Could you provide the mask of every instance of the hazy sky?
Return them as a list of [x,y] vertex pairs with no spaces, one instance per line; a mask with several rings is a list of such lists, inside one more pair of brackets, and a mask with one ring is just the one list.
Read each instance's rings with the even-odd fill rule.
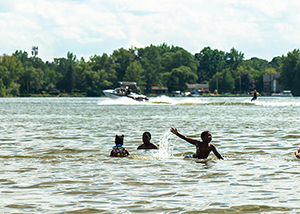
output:
[[84,57],[87,61],[90,56],[106,53],[110,55],[115,50],[120,48],[141,47],[164,44],[179,46],[193,54],[198,53],[205,47],[209,46],[213,49],[229,52],[232,47],[245,54],[245,58],[257,57],[270,61],[273,57],[284,55],[293,50],[300,48],[300,0],[185,0],[153,0],[149,1],[135,0],[0,0],[0,55],[13,53],[17,50],[27,51],[31,56],[31,46],[39,46],[39,56],[43,61],[53,61],[53,58],[66,57],[68,51],[72,52],[79,58]]

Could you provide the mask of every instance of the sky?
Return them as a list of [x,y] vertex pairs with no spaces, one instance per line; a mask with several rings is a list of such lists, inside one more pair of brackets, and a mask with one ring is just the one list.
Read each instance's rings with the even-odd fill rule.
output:
[[255,57],[271,61],[273,57],[285,55],[289,52],[300,48],[300,0],[185,0],[153,0],[149,1],[133,0],[0,0],[0,57],[4,54],[10,55],[17,50],[25,51],[31,56],[32,46],[38,46],[38,57],[45,61],[52,62],[54,58],[66,57],[69,51],[76,55],[78,60],[82,57],[89,61],[90,56],[106,54],[111,55],[114,50],[145,47],[152,45],[158,46],[164,43],[170,46],[180,46],[192,54],[199,53],[203,48],[208,47],[229,53],[232,47],[244,54],[246,60]]

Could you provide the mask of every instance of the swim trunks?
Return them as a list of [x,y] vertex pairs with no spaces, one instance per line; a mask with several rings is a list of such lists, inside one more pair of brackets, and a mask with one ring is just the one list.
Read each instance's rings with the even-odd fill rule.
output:
[[194,154],[189,154],[191,155],[187,155],[183,158],[196,158],[196,155]]

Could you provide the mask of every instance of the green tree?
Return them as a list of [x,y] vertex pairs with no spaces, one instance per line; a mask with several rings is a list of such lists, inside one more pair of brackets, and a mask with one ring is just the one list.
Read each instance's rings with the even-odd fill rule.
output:
[[138,86],[139,85],[143,82],[143,78],[144,70],[142,66],[139,61],[134,61],[127,67],[124,78],[125,81],[132,81],[137,82]]
[[92,70],[92,66],[90,62],[85,62],[84,58],[81,58],[80,62],[75,66],[75,70],[76,76],[79,78],[76,78],[75,87],[77,89],[82,92],[86,92],[86,86],[84,81],[83,80],[83,72],[86,71],[90,71]]
[[280,67],[282,57],[278,56],[276,57],[274,57],[271,61],[270,63],[269,61],[269,64],[272,68],[279,69]]
[[113,61],[115,65],[115,69],[117,74],[117,80],[115,83],[115,87],[117,83],[117,81],[122,81],[125,75],[126,70],[127,68],[135,58],[135,55],[131,52],[133,51],[129,51],[122,48],[119,49],[112,52],[114,53],[111,56]]
[[0,65],[0,74],[1,80],[4,86],[9,86],[11,82],[10,75],[8,70],[6,66]]
[[255,88],[255,82],[251,77],[249,74],[250,73],[243,73],[241,76],[241,87],[242,91],[248,92],[254,90]]
[[143,48],[136,49],[137,55],[137,59],[140,63],[141,64],[143,69],[144,69],[143,81],[145,81],[145,85],[144,88],[147,93],[150,93],[151,89],[151,86],[155,85],[159,85],[162,84],[161,75],[162,77],[162,67],[161,62],[162,64],[162,59],[161,55],[168,49],[168,46],[164,45],[157,47],[153,45],[150,45],[150,46]]
[[261,72],[266,69],[270,68],[271,66],[267,60],[256,58],[258,57],[252,57],[252,58],[248,60],[244,60],[242,64],[243,66],[247,66],[251,67],[255,70],[257,70]]
[[13,82],[12,82],[9,87],[9,89],[8,87],[6,91],[7,93],[5,94],[14,96],[16,97],[20,95],[19,91],[20,87],[20,84]]
[[195,58],[198,62],[197,70],[198,80],[201,83],[210,81],[210,80],[216,73],[221,72],[225,68],[226,64],[225,57],[225,53],[222,51],[216,50],[218,49],[213,50],[209,47],[204,47],[200,52],[195,54]]
[[231,48],[230,52],[225,54],[225,55],[227,66],[233,70],[237,70],[241,64],[244,58],[244,53],[240,53],[242,52],[236,50],[235,48]]
[[241,89],[241,77],[242,71],[241,71],[244,57],[244,53],[242,53],[234,48],[231,48],[230,52],[225,54],[226,66],[227,69],[230,69],[232,76],[235,80],[235,91],[240,91]]
[[162,57],[162,66],[164,71],[169,72],[173,70],[171,69],[178,68],[181,66],[185,66],[190,68],[192,72],[196,73],[197,69],[197,62],[194,57],[194,56],[182,48],[174,47],[169,51],[171,52],[166,52]]
[[51,69],[48,67],[47,67],[44,72],[44,84],[45,90],[49,92],[55,88],[57,83],[63,78],[63,75],[60,73],[56,72],[56,71]]
[[73,66],[70,63],[66,76],[66,86],[65,86],[67,94],[68,93],[72,93],[73,90],[75,86],[75,75]]
[[84,70],[82,74],[82,78],[84,82],[85,88],[86,86],[85,91],[87,92],[87,96],[98,96],[100,92],[99,86],[98,84],[100,80],[100,78],[99,74],[95,71],[89,70]]
[[104,53],[102,56],[98,56],[96,55],[90,58],[90,62],[89,65],[90,65],[92,70],[94,71],[98,71],[102,70],[106,73],[105,77],[107,82],[112,82],[110,83],[116,85],[118,80],[117,78],[117,74],[116,69],[117,65],[113,62],[113,57],[109,57],[108,55]]
[[38,69],[35,68],[31,66],[29,68],[25,69],[23,69],[20,75],[19,81],[20,85],[20,92],[29,94],[30,93],[34,93],[40,90],[42,86],[43,80],[43,74],[44,74],[42,70],[38,68]]
[[20,50],[17,50],[13,55],[24,65],[28,60],[28,54],[25,50],[24,52]]
[[300,89],[299,85],[300,79],[300,53],[299,49],[296,49],[291,52],[288,52],[287,56],[283,56],[282,58],[281,67],[281,73],[280,78],[279,80],[285,89],[290,89],[295,96],[300,96]]
[[[235,85],[235,81],[230,70],[231,69],[225,69],[221,72],[216,73],[210,81],[209,83],[209,87],[213,89],[218,89],[219,91],[228,92],[228,91],[231,92],[234,90]],[[218,87],[217,85],[218,83]]]
[[[60,90],[66,91],[70,89],[65,88],[68,86],[68,81],[71,81],[67,79],[70,77],[68,76],[67,78],[67,74],[69,70],[69,66],[76,66],[77,62],[76,59],[76,55],[69,51],[67,54],[67,58],[54,58],[54,62],[53,62],[51,67],[53,67],[55,71],[56,72],[62,74],[63,78],[60,78],[56,84],[57,88]],[[73,71],[73,77],[71,78],[75,78],[75,82],[77,77]],[[59,74],[58,76],[60,76]]]
[[0,97],[5,97],[6,95],[6,87],[3,83],[2,79],[0,79]]
[[102,89],[106,87],[111,85],[112,83],[107,80],[108,78],[108,74],[104,71],[106,70],[102,69],[97,71],[85,70],[82,75],[82,77],[84,82],[85,88],[86,86],[85,91],[87,92],[87,96],[100,96],[102,92]]
[[9,56],[4,54],[2,57],[0,55],[0,66],[2,66],[6,67],[6,69],[2,67],[0,72],[5,75],[2,78],[3,82],[7,88],[9,88],[11,83],[13,82],[17,83],[19,78],[19,76],[23,68],[22,63],[14,56]]
[[175,90],[183,90],[187,89],[187,83],[196,83],[198,77],[197,76],[194,72],[192,72],[191,68],[186,66],[181,66],[178,68],[173,68],[171,72],[167,72],[164,74],[165,82],[166,80],[168,87],[169,85],[169,92],[171,92]]

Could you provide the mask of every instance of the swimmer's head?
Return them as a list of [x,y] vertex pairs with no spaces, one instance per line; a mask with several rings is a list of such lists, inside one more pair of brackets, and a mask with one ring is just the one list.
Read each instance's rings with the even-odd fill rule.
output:
[[212,136],[210,132],[209,131],[205,131],[201,133],[201,138],[203,142],[210,142],[212,140]]
[[119,135],[121,136],[116,135],[115,138],[115,144],[118,145],[118,144],[123,145],[124,137],[124,135]]
[[142,138],[144,143],[145,142],[147,143],[150,142],[151,136],[150,132],[144,132]]

